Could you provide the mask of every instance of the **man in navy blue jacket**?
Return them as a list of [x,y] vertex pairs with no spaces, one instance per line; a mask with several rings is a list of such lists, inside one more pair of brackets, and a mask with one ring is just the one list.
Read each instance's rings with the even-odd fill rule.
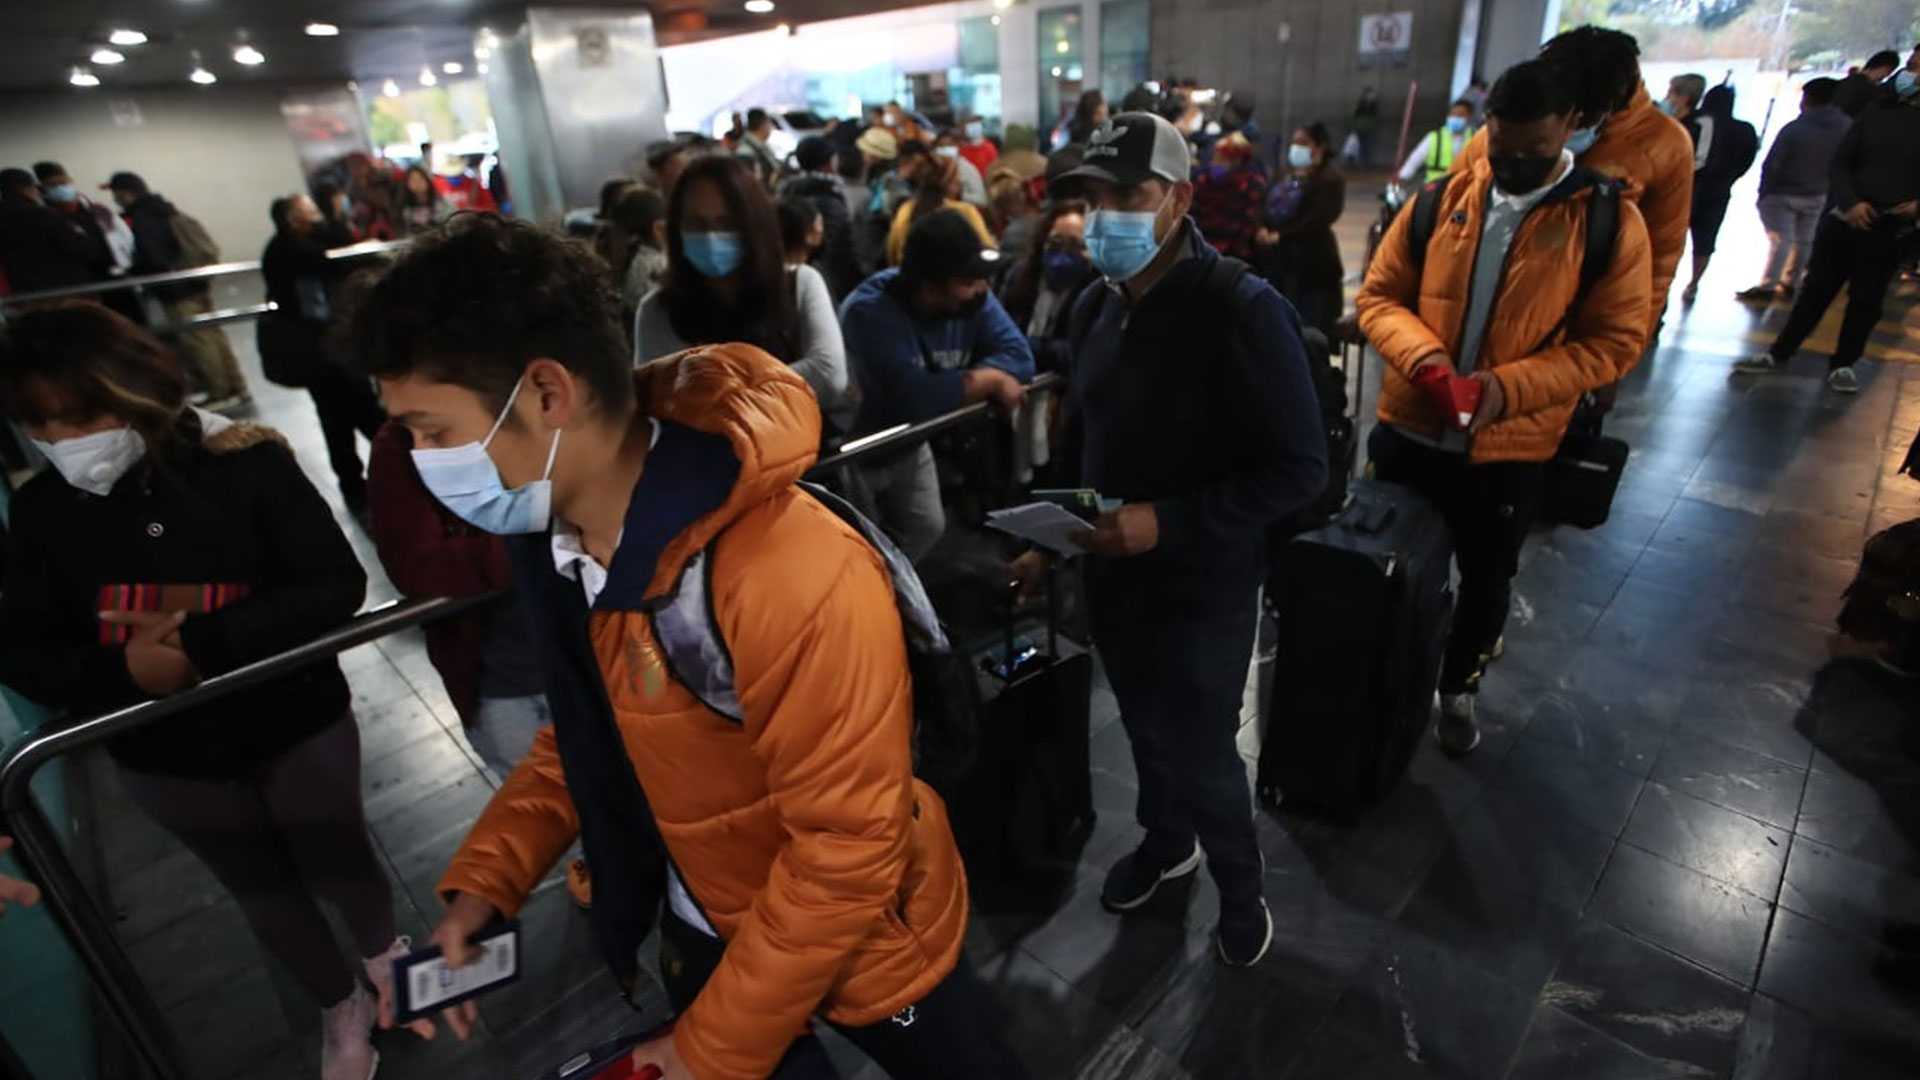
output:
[[[1125,912],[1146,904],[1161,883],[1194,873],[1204,858],[1220,891],[1217,954],[1230,966],[1250,966],[1264,956],[1272,936],[1247,774],[1236,745],[1241,697],[1251,657],[1269,527],[1323,491],[1327,469],[1324,428],[1296,313],[1267,283],[1217,255],[1186,215],[1192,198],[1187,145],[1175,126],[1150,113],[1124,113],[1094,132],[1080,168],[1062,178],[1079,186],[1090,207],[1087,236],[1091,257],[1108,282],[1087,288],[1072,313],[1075,350],[1069,419],[1084,485],[1124,503],[1078,539],[1093,556],[1086,571],[1093,632],[1129,735],[1139,779],[1138,819],[1147,833],[1140,847],[1110,868],[1101,899],[1110,911]],[[1033,568],[1031,557],[1015,568],[1024,576]]]
[[[999,260],[998,252],[985,248],[973,227],[955,211],[941,210],[921,218],[909,233],[900,267],[873,275],[847,298],[840,312],[852,386],[852,414],[835,417],[856,437],[934,417],[975,401],[993,400],[1009,413],[1018,406],[1035,371],[1030,343],[987,286]],[[878,504],[879,520],[916,562],[931,550],[944,532],[944,514],[932,451],[924,442],[902,456],[863,468],[864,477]]]

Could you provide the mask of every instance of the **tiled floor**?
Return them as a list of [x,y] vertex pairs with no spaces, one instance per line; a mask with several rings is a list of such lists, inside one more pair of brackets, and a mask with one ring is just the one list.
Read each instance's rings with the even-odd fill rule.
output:
[[[1096,694],[1093,756],[1100,823],[1063,895],[1035,909],[980,911],[969,945],[1036,1077],[1225,1080],[1402,1078],[1866,1078],[1920,1075],[1920,1003],[1889,992],[1868,971],[1888,919],[1920,920],[1920,694],[1860,666],[1821,666],[1835,604],[1868,531],[1920,514],[1920,486],[1892,472],[1920,420],[1920,380],[1911,292],[1898,302],[1856,399],[1827,396],[1812,366],[1767,381],[1729,380],[1727,362],[1767,338],[1754,314],[1726,300],[1754,260],[1735,217],[1699,308],[1673,314],[1661,353],[1634,373],[1609,428],[1635,447],[1611,522],[1596,530],[1544,529],[1527,549],[1508,646],[1481,699],[1487,739],[1476,755],[1455,763],[1424,744],[1407,780],[1377,809],[1350,826],[1260,814],[1276,949],[1256,971],[1227,972],[1208,956],[1215,897],[1204,879],[1122,921],[1097,908],[1098,874],[1131,840],[1132,767],[1109,694]],[[108,771],[95,769],[99,857],[128,946],[208,1077],[311,1077],[317,1018],[259,951],[206,874],[147,823],[117,807]],[[346,657],[365,740],[366,794],[405,930],[420,936],[434,919],[433,880],[489,792],[415,636],[403,636]],[[597,1037],[644,1022],[616,998],[562,889],[550,880],[525,914],[529,979],[484,1003],[485,1034],[473,1045],[383,1037],[384,1077],[531,1078]],[[329,492],[311,415],[298,396],[263,387],[262,413],[287,430]]]

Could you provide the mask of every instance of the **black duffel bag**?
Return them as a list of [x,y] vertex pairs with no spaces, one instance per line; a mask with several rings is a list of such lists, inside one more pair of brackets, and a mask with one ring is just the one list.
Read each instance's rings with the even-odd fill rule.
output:
[[265,376],[274,384],[297,389],[305,389],[324,379],[331,365],[325,346],[327,327],[299,317],[270,311],[256,320],[256,344]]

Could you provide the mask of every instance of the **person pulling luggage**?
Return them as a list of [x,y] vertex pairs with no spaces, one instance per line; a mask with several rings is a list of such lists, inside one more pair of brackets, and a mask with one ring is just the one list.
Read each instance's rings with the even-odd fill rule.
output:
[[[1258,590],[1266,574],[1266,529],[1323,492],[1327,469],[1324,431],[1297,315],[1277,292],[1244,264],[1218,255],[1187,216],[1192,197],[1188,144],[1174,125],[1151,113],[1122,113],[1094,130],[1081,166],[1060,179],[1090,207],[1085,239],[1093,262],[1107,281],[1085,289],[1071,313],[1074,363],[1066,458],[1078,461],[1081,483],[1123,503],[1078,540],[1093,556],[1087,570],[1092,627],[1130,739],[1139,779],[1138,820],[1147,833],[1139,848],[1110,868],[1101,903],[1116,914],[1142,907],[1162,883],[1194,873],[1205,859],[1221,894],[1216,946],[1223,963],[1248,967],[1263,957],[1271,938],[1246,770],[1235,745],[1242,693],[1254,638]],[[1037,555],[1016,562],[1015,573],[1029,584],[1041,567]]]
[[1648,232],[1638,208],[1607,178],[1577,165],[1566,144],[1584,120],[1562,75],[1543,61],[1526,61],[1500,76],[1488,98],[1488,153],[1448,180],[1428,185],[1389,229],[1357,299],[1361,330],[1384,359],[1377,426],[1368,444],[1375,477],[1417,489],[1439,508],[1451,532],[1462,581],[1440,678],[1441,714],[1437,734],[1443,750],[1461,756],[1479,745],[1474,700],[1487,660],[1499,654],[1519,553],[1539,502],[1545,472],[1582,394],[1617,381],[1645,348],[1652,273]]

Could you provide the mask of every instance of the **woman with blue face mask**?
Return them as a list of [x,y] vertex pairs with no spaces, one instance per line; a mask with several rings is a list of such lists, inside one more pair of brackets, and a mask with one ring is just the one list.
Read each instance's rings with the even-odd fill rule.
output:
[[[187,407],[185,383],[168,351],[145,331],[95,303],[71,301],[14,315],[0,338],[0,410],[24,430],[49,464],[14,495],[0,598],[0,682],[43,705],[84,719],[183,691],[312,640],[350,618],[363,600],[367,579],[335,517],[277,432]],[[199,858],[231,894],[256,936],[322,1013],[321,1080],[365,1080],[374,1067],[375,999],[361,988],[361,976],[391,986],[392,960],[410,948],[396,933],[391,886],[369,839],[361,795],[361,747],[347,680],[331,657],[116,737],[105,744],[125,796]],[[352,933],[356,951],[342,954],[320,902],[334,906]]]
[[1286,152],[1291,174],[1275,184],[1267,199],[1265,224],[1256,237],[1259,254],[1255,265],[1293,305],[1306,326],[1321,329],[1332,341],[1344,309],[1344,269],[1334,228],[1345,209],[1346,180],[1334,160],[1331,136],[1324,124],[1317,121],[1296,130]]
[[667,269],[659,288],[642,300],[634,322],[636,365],[697,346],[739,341],[753,344],[792,366],[809,383],[825,414],[843,401],[847,386],[847,364],[837,317],[825,278],[812,265],[787,266],[779,219],[770,195],[737,159],[710,155],[689,165],[672,190],[667,211]]

